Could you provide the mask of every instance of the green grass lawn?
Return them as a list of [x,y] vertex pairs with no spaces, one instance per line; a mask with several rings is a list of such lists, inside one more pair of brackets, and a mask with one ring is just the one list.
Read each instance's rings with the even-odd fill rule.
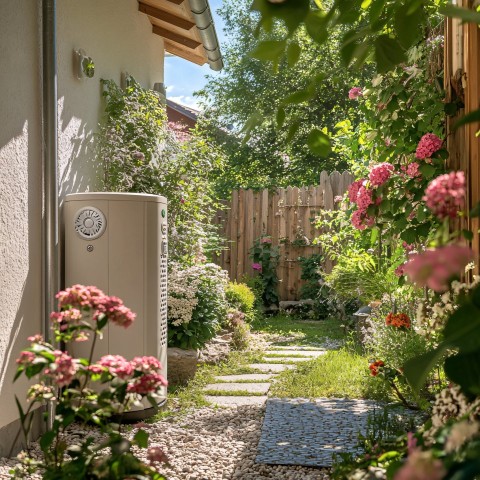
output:
[[314,347],[319,345],[327,339],[342,340],[345,336],[340,320],[330,319],[316,321],[306,320],[302,320],[290,315],[283,314],[272,317],[261,317],[255,320],[252,325],[252,330],[268,334],[272,341],[272,346],[301,346]]
[[341,398],[359,398],[389,401],[388,390],[380,379],[369,376],[368,371],[368,359],[363,356],[348,349],[342,349],[338,351],[329,351],[324,355],[309,362],[300,363],[296,369],[283,372],[277,377],[270,390],[269,394],[274,397],[303,398],[336,397]]

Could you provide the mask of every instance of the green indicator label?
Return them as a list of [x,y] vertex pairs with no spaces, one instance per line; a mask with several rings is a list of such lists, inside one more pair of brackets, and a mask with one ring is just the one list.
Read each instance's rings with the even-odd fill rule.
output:
[[166,214],[166,212],[164,208],[163,210],[162,208],[161,213],[162,218],[165,218]]

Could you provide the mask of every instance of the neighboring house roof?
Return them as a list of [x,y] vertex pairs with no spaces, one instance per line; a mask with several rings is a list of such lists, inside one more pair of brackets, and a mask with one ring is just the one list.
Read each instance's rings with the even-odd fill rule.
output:
[[172,122],[178,125],[177,129],[178,128],[186,133],[195,128],[197,121],[200,112],[196,110],[179,104],[171,100],[167,99],[167,115],[169,122]]
[[208,0],[139,0],[139,11],[148,15],[153,27],[153,33],[161,36],[164,40],[165,50],[170,53],[200,65],[209,63],[211,69],[218,71],[223,68],[223,62],[212,16],[209,5]]

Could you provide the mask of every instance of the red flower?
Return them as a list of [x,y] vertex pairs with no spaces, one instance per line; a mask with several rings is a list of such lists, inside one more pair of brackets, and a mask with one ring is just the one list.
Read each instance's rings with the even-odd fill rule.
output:
[[372,376],[377,376],[379,372],[380,369],[385,365],[383,361],[379,360],[378,360],[370,364],[369,368]]
[[405,328],[407,329],[411,327],[411,321],[408,315],[404,313],[400,313],[396,314],[392,312],[391,312],[387,315],[386,320],[386,325],[388,326],[392,326],[398,328]]

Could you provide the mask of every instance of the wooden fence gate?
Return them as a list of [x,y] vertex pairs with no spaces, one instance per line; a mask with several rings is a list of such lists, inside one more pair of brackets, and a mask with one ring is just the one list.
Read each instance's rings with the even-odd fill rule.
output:
[[[215,222],[219,225],[220,232],[227,240],[227,248],[213,260],[229,272],[231,280],[240,281],[244,275],[253,275],[252,262],[249,252],[255,240],[264,234],[272,237],[272,244],[279,247],[280,256],[277,271],[279,282],[278,294],[281,300],[297,300],[301,284],[301,269],[298,261],[299,257],[307,257],[315,253],[321,253],[321,248],[312,244],[313,239],[321,233],[311,223],[322,210],[335,210],[335,197],[343,195],[354,180],[353,175],[348,172],[330,174],[322,171],[319,186],[281,188],[274,191],[264,190],[260,191],[246,190],[233,191],[231,200],[225,203],[225,208],[218,212]],[[327,264],[327,270],[332,266]]]

